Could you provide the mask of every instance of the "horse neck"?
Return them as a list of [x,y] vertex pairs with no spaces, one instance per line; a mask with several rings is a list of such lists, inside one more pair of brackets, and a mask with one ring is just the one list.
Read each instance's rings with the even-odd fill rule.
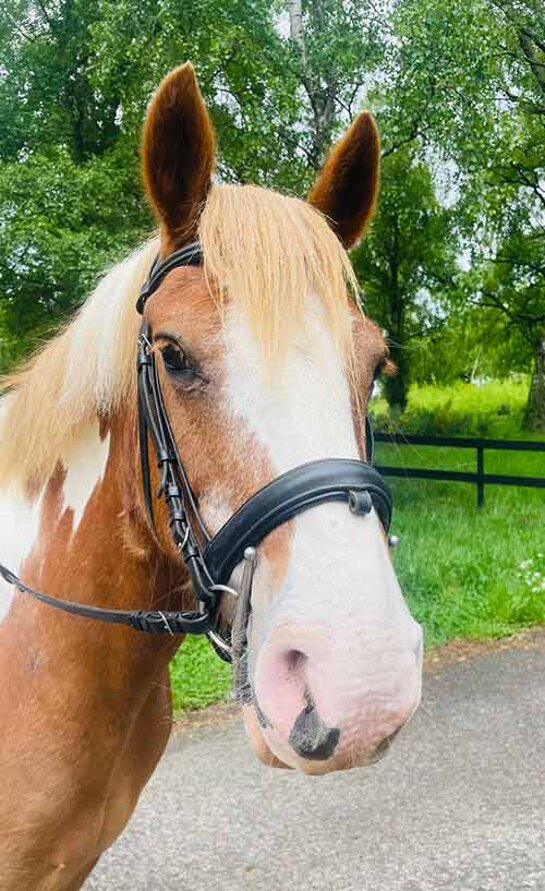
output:
[[[20,522],[18,532],[18,555],[12,551],[10,567],[34,588],[60,598],[120,609],[167,609],[180,605],[170,594],[182,581],[178,569],[155,545],[138,507],[139,498],[135,422],[130,413],[122,413],[106,422],[94,421],[82,430],[53,474],[25,504],[18,503],[22,515],[26,509],[26,523]],[[76,646],[91,640],[94,647],[106,647],[111,654],[114,649],[126,665],[151,670],[166,664],[174,649],[171,641],[140,638],[136,632],[64,615],[23,595],[18,595],[5,606],[6,589],[0,593],[0,627],[51,642],[61,638]],[[0,561],[8,563],[10,549],[8,543],[0,551]]]

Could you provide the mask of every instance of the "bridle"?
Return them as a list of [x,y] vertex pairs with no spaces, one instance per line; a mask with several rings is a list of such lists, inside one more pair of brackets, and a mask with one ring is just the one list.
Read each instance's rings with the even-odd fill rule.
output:
[[[137,354],[139,443],[143,494],[150,526],[156,531],[148,446],[151,439],[160,473],[160,483],[155,498],[165,500],[171,539],[189,574],[199,608],[189,611],[114,610],[58,599],[32,589],[0,563],[0,574],[5,581],[42,602],[69,613],[106,622],[127,625],[141,632],[207,635],[219,655],[226,661],[233,660],[233,647],[217,630],[221,595],[226,592],[235,595],[239,604],[237,620],[244,636],[251,605],[251,593],[258,546],[268,534],[303,511],[330,501],[345,501],[353,514],[365,515],[375,508],[387,536],[390,527],[392,508],[391,494],[379,472],[372,466],[374,446],[371,424],[366,418],[366,463],[357,459],[331,458],[312,461],[289,470],[259,490],[245,502],[213,536],[208,533],[178,451],[178,447],[172,432],[161,389],[149,323],[143,319],[138,340]],[[200,243],[194,242],[174,252],[167,259],[155,261],[137,300],[136,309],[143,316],[146,302],[172,270],[180,267],[202,265],[203,258]],[[238,591],[229,585],[233,571],[241,562],[243,569]]]

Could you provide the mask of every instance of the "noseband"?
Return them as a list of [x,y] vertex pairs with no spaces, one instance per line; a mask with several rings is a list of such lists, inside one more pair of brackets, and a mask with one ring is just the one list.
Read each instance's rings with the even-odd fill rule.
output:
[[[155,498],[165,500],[171,538],[189,573],[198,606],[194,611],[133,611],[105,609],[58,599],[33,590],[0,563],[0,574],[9,584],[45,603],[70,613],[117,624],[124,624],[142,632],[206,634],[220,656],[227,661],[232,661],[232,647],[217,631],[221,594],[227,592],[236,595],[245,615],[244,630],[249,613],[252,581],[257,548],[268,534],[303,511],[327,502],[345,502],[352,513],[366,516],[374,507],[387,535],[390,526],[392,509],[391,493],[373,464],[373,436],[370,421],[366,419],[366,463],[357,459],[330,458],[308,462],[282,474],[250,497],[212,538],[208,533],[178,451],[163,399],[149,324],[143,319],[137,349],[139,442],[143,493],[149,522],[155,531],[154,509],[148,445],[151,440],[160,472],[160,483]],[[158,288],[167,274],[175,268],[203,264],[200,243],[195,242],[171,254],[165,261],[156,260],[138,298],[136,308],[142,315],[147,300]],[[229,584],[234,568],[243,563],[242,581],[236,592]]]

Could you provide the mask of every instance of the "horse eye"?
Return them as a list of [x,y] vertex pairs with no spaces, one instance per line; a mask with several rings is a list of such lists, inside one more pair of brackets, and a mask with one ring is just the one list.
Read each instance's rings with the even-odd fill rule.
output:
[[166,370],[170,373],[176,375],[184,374],[193,376],[197,374],[197,370],[193,368],[182,351],[173,345],[167,345],[161,348],[161,352]]

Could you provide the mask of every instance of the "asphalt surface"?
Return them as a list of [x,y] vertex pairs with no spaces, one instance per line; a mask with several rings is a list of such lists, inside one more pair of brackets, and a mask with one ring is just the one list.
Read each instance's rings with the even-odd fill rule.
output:
[[417,716],[397,741],[387,759],[374,767],[316,778],[263,768],[252,757],[239,722],[186,732],[171,745],[143,796],[128,829],[102,860],[85,886],[86,891],[280,891],[531,891],[545,891],[545,643],[536,649],[498,652],[445,668],[427,680],[425,698]]

